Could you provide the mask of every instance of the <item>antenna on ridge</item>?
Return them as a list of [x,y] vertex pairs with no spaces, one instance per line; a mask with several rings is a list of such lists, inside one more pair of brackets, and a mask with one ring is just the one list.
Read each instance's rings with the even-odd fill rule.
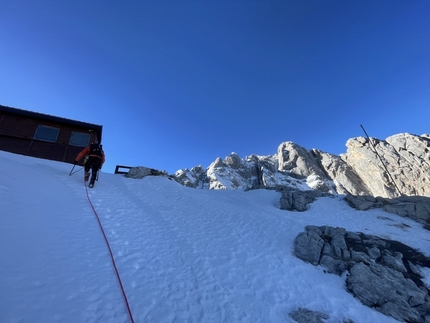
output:
[[372,147],[374,151],[378,157],[382,164],[392,183],[395,187],[400,196],[402,196],[402,194],[400,190],[396,184],[393,178],[387,168],[382,158],[379,154],[376,149],[376,147],[371,139],[364,128],[363,125],[360,124],[360,126],[364,132]]

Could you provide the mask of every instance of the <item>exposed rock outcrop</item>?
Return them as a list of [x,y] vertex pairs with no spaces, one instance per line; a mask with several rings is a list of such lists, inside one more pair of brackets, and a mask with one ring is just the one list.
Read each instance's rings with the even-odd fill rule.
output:
[[323,319],[324,320],[328,319],[330,317],[326,314],[321,312],[316,311],[312,311],[308,309],[304,308],[300,308],[295,311],[294,311],[288,315],[298,323],[324,323]]
[[[203,188],[206,176],[206,172],[203,169],[201,165],[195,167],[190,170],[187,169],[183,170],[178,170],[175,174],[175,179],[180,183],[185,186],[195,188]],[[192,176],[189,175],[192,174]]]
[[125,173],[125,177],[131,178],[140,179],[147,176],[167,176],[169,175],[165,172],[154,169],[148,168],[143,166],[140,166],[136,167],[132,167],[126,175]]
[[401,194],[411,196],[430,196],[430,140],[428,135],[417,136],[406,133],[402,133],[387,138],[385,141],[371,138],[371,140],[361,137],[350,139],[347,143],[347,154],[341,156],[349,166],[350,165],[363,181],[370,191],[372,196],[378,196],[390,198],[396,197]]
[[[308,150],[292,142],[284,142],[278,147],[277,154],[266,156],[252,155],[241,159],[237,153],[232,153],[223,159],[217,158],[206,170],[200,165],[190,169],[179,170],[171,177],[186,187],[206,189],[242,189],[246,190],[263,188],[276,189],[282,192],[281,209],[303,211],[307,209],[307,204],[326,193],[347,195],[346,199],[350,205],[361,210],[378,207],[383,207],[386,211],[414,219],[430,227],[430,202],[425,197],[430,198],[430,135],[419,136],[403,133],[381,140],[371,138],[357,137],[347,141],[347,152],[339,157],[316,149]],[[127,176],[137,178],[165,173],[143,167],[131,168]],[[406,196],[415,196],[417,200],[412,201]],[[418,201],[418,195],[424,198]]]
[[401,195],[414,196],[430,196],[430,135],[424,135],[420,136],[404,133],[389,137],[385,141],[372,138],[357,137],[347,141],[347,152],[339,156],[334,155],[315,149],[309,150],[291,142],[281,143],[275,155],[264,156],[252,155],[242,159],[235,152],[223,159],[217,158],[205,171],[200,167],[177,171],[174,176],[181,184],[192,187],[211,189],[241,189],[272,188],[280,186],[298,188],[307,190],[311,189],[331,193],[371,196],[379,196],[387,198],[397,197]]
[[329,193],[352,194],[356,195],[371,194],[354,170],[345,163],[341,157],[315,150],[309,151],[291,142],[287,142],[280,145],[277,155],[267,156],[252,155],[242,159],[234,152],[224,159],[218,158],[208,167],[203,175],[201,166],[188,170],[178,170],[174,175],[179,183],[191,187],[213,189],[242,189],[273,188],[282,187],[297,188],[303,190],[316,190]]
[[[329,315],[325,313],[317,311],[313,311],[305,308],[298,308],[298,309],[290,313],[289,314],[289,315],[292,319],[298,323],[323,323],[326,321],[325,320],[329,319]],[[342,323],[354,323],[354,321],[350,319],[347,319],[342,321]]]
[[174,175],[177,181],[182,184],[191,187],[209,189],[242,189],[246,190],[262,188],[290,187],[295,188],[309,189],[310,188],[306,183],[306,179],[301,176],[299,178],[287,171],[278,170],[278,163],[276,155],[270,156],[263,156],[251,155],[242,160],[236,153],[232,153],[224,159],[218,158],[204,171],[201,166],[195,167],[190,170],[178,170]]
[[297,257],[314,265],[321,265],[330,273],[341,275],[347,270],[346,289],[350,292],[365,305],[372,307],[384,314],[404,322],[418,322],[426,323],[430,322],[430,298],[428,289],[422,280],[421,267],[430,268],[430,258],[426,257],[421,253],[399,242],[360,233],[348,232],[342,228],[307,226],[306,231],[296,236],[294,253]]
[[332,196],[328,193],[326,193],[316,190],[306,190],[308,191],[295,190],[288,188],[284,188],[280,190],[282,195],[280,201],[280,209],[284,210],[293,211],[305,211],[308,209],[308,205],[316,200],[316,198],[326,196]]
[[355,172],[353,168],[348,165],[341,157],[331,154],[320,151],[321,150],[312,149],[313,154],[318,161],[324,172],[327,177],[327,181],[332,181],[336,192],[340,194],[366,195],[370,195],[371,192],[364,183],[359,174]]
[[424,224],[425,228],[430,229],[430,197],[414,196],[404,196],[391,199],[379,197],[365,196],[357,196],[347,195],[344,200],[351,206],[359,210],[366,210],[376,208],[382,208],[387,212],[395,214],[404,217],[408,217],[420,223]]

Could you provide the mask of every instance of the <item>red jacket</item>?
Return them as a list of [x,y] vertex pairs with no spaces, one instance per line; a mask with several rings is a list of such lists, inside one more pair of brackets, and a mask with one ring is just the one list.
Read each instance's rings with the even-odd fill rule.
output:
[[[88,146],[80,152],[76,158],[75,161],[79,162],[83,157],[87,155],[91,157],[100,157],[100,156],[93,154],[89,154],[90,150],[90,146]],[[101,164],[102,166],[105,161],[105,155],[103,150],[101,150],[102,154],[101,159]]]

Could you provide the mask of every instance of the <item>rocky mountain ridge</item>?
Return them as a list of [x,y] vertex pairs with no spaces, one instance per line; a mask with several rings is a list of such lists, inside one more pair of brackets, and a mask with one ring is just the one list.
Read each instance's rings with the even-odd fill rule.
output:
[[287,187],[296,188],[303,190],[310,189],[336,194],[346,194],[390,198],[402,196],[430,196],[430,135],[426,134],[420,136],[406,133],[391,136],[384,140],[373,138],[356,137],[348,140],[346,144],[347,152],[339,156],[327,153],[317,149],[309,150],[289,141],[281,143],[276,154],[267,156],[252,155],[242,158],[233,153],[223,159],[218,158],[205,170],[200,166],[179,170],[172,176],[181,184],[189,187],[209,189],[248,189]]
[[401,133],[382,140],[371,138],[358,137],[350,139],[346,142],[347,152],[338,156],[315,149],[308,150],[292,142],[282,142],[278,148],[277,154],[266,156],[251,155],[242,159],[235,152],[223,159],[217,158],[205,171],[200,165],[191,169],[179,170],[174,174],[174,179],[183,185],[196,188],[209,189],[242,189],[246,190],[263,188],[281,191],[280,209],[305,211],[308,204],[317,198],[329,194],[343,194],[350,206],[362,210],[373,208],[382,208],[388,212],[411,218],[423,224],[430,229],[430,135],[426,134],[420,136],[407,133]]
[[420,136],[406,133],[389,136],[386,140],[360,137],[350,139],[346,142],[347,152],[338,156],[315,149],[308,150],[292,142],[285,142],[278,146],[277,154],[266,156],[253,155],[242,158],[234,152],[223,159],[217,158],[206,170],[200,165],[192,168],[179,170],[172,175],[143,167],[135,167],[125,176],[139,178],[150,175],[165,175],[185,186],[200,189],[275,189],[282,193],[280,208],[285,210],[306,211],[309,204],[319,197],[334,194],[342,194],[350,206],[360,210],[375,208],[382,208],[388,212],[411,218],[423,224],[430,229],[430,135],[425,134]]

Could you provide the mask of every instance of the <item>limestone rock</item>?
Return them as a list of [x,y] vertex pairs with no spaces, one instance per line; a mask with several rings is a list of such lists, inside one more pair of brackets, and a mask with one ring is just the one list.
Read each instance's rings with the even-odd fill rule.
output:
[[131,178],[140,179],[147,176],[167,176],[169,175],[165,172],[154,169],[148,168],[143,166],[140,166],[136,167],[132,167],[127,174],[123,175],[126,177]]
[[285,210],[294,211],[298,211],[302,212],[307,210],[309,204],[316,200],[316,198],[326,196],[330,196],[330,194],[318,191],[307,190],[307,191],[296,190],[288,188],[279,189],[282,195],[280,201],[280,209]]
[[357,196],[347,195],[344,199],[350,206],[359,210],[366,210],[374,208],[382,208],[386,211],[404,217],[408,217],[420,223],[424,224],[426,228],[430,229],[430,197],[416,196],[404,196],[391,199],[387,198],[367,196]]
[[294,248],[295,256],[314,265],[321,265],[330,273],[341,275],[347,270],[346,289],[364,304],[400,321],[426,323],[430,317],[430,301],[429,290],[423,282],[420,268],[430,268],[430,258],[426,257],[421,253],[399,242],[360,233],[348,232],[342,228],[307,226],[306,231],[299,234],[296,238]]
[[340,194],[365,195],[370,195],[371,193],[354,169],[347,164],[341,157],[327,153],[325,153],[319,150],[313,149],[313,154],[316,158],[327,176],[333,183],[335,187],[335,191]]
[[328,319],[330,317],[326,314],[321,312],[316,311],[312,311],[308,309],[304,308],[300,308],[288,315],[294,320],[299,323],[324,323],[323,319],[324,320]]
[[175,180],[182,184],[183,185],[189,187],[196,188],[198,187],[203,188],[203,184],[205,180],[206,176],[206,174],[201,165],[194,167],[190,170],[187,169],[183,170],[178,170],[175,174]]
[[[298,309],[290,313],[289,312],[289,317],[293,319],[295,322],[300,323],[322,323],[326,322],[327,318],[328,320],[330,316],[325,313],[317,311],[313,311],[306,308],[298,308]],[[350,319],[345,319],[338,323],[354,323],[354,321]]]
[[252,155],[241,159],[237,153],[232,153],[223,159],[217,158],[205,171],[203,176],[200,171],[178,171],[175,175],[177,181],[187,186],[212,189],[249,189],[283,187],[296,187],[304,186],[308,189],[318,190],[323,192],[388,198],[393,198],[401,196],[425,196],[430,197],[430,135],[426,134],[419,136],[406,133],[401,133],[382,140],[371,138],[358,137],[349,139],[346,144],[347,152],[338,156],[315,149],[309,150],[290,141],[281,143],[275,155],[264,156]]
[[430,300],[428,296],[428,292],[421,289],[411,280],[406,279],[400,272],[379,264],[371,264],[357,263],[350,269],[350,274],[347,278],[346,283],[348,290],[358,298],[363,304],[374,308],[387,316],[391,316],[400,321],[407,322],[425,322],[426,309],[424,308],[429,305]]
[[283,142],[278,148],[279,170],[286,170],[294,174],[302,176],[307,177],[314,174],[322,178],[326,176],[314,157],[311,152],[304,148],[292,142]]
[[371,195],[390,198],[397,197],[401,194],[406,195],[411,195],[430,196],[430,140],[428,136],[419,136],[406,133],[402,133],[389,137],[385,140],[380,140],[372,138],[368,139],[361,137],[351,139],[347,141],[347,153],[342,157],[355,171],[360,177],[371,192]]
[[241,158],[235,153],[231,153],[231,155],[226,157],[224,161],[225,166],[226,165],[228,165],[233,169],[239,169],[241,165]]
[[[177,171],[173,177],[180,183],[189,187],[208,189],[275,189],[282,192],[280,204],[282,209],[304,211],[311,202],[322,193],[344,194],[348,203],[359,210],[367,210],[373,208],[382,207],[388,212],[411,218],[430,227],[430,200],[410,201],[405,198],[430,198],[430,135],[426,134],[419,136],[406,133],[390,136],[385,140],[360,137],[349,139],[346,144],[347,152],[338,156],[315,149],[309,150],[290,141],[280,143],[276,154],[267,156],[252,155],[242,158],[237,153],[232,153],[223,159],[217,158],[205,171],[201,166]],[[306,191],[299,194],[295,191]]]
[[258,182],[256,165],[253,161],[249,162],[243,161],[236,153],[232,153],[222,161],[221,158],[217,158],[216,161],[209,166],[206,172],[206,180],[207,188],[212,189],[235,189],[239,188],[247,190],[258,187]]
[[306,230],[306,232],[300,233],[295,240],[295,253],[297,257],[310,263],[314,265],[318,265],[320,261],[322,249],[324,246],[324,241],[317,232],[310,230]]

